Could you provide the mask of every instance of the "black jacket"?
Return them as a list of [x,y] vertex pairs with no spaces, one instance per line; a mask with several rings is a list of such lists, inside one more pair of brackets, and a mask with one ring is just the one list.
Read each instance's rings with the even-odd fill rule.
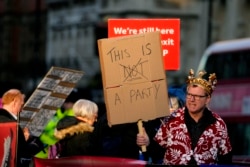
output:
[[99,154],[99,152],[98,143],[96,143],[96,139],[93,133],[94,127],[93,127],[88,124],[84,122],[80,121],[73,116],[66,116],[58,122],[57,127],[57,131],[55,132],[55,136],[59,141],[57,144],[59,143],[61,148],[60,155],[59,157],[64,157],[82,155],[90,155],[95,156]]
[[[142,149],[136,143],[137,134],[139,133],[138,129],[137,122],[114,125],[111,127],[108,126],[106,114],[99,119],[97,123],[96,129],[102,129],[99,131],[103,132],[98,136],[101,136],[102,141],[102,150],[101,154],[104,156],[120,157],[123,158],[138,159],[140,158],[139,151]],[[147,151],[143,153],[144,159],[145,161],[149,160],[149,156],[154,164],[159,163],[162,161],[164,154],[165,150],[155,141],[153,139],[161,123],[160,118],[144,122],[143,121],[143,125],[148,135],[150,140],[150,144],[147,148]]]

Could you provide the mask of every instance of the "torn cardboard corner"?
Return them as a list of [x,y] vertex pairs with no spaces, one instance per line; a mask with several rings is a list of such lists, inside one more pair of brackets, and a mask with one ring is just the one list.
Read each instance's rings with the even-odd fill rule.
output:
[[140,119],[145,120],[150,120],[169,115],[166,75],[164,70],[160,32],[150,32],[150,33],[105,39],[98,40],[98,45],[103,83],[104,95],[107,111],[108,122],[110,126],[112,125],[132,122],[136,122]]

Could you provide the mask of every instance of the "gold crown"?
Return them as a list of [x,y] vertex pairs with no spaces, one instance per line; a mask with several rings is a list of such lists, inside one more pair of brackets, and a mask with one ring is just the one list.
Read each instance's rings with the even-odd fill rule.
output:
[[217,82],[216,75],[215,73],[211,74],[210,73],[209,79],[208,81],[202,77],[206,74],[206,71],[203,70],[199,71],[197,78],[196,76],[195,78],[193,69],[190,69],[188,78],[187,83],[188,84],[198,85],[205,89],[206,92],[210,95],[211,95],[216,86]]

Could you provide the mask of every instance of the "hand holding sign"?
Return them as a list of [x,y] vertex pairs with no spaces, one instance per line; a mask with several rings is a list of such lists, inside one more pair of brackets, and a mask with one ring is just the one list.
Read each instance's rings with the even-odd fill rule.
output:
[[149,145],[149,139],[146,133],[144,127],[143,129],[142,120],[139,120],[137,124],[139,132],[139,134],[137,136],[137,145],[141,146],[141,148],[142,152],[146,152],[147,151],[146,146]]

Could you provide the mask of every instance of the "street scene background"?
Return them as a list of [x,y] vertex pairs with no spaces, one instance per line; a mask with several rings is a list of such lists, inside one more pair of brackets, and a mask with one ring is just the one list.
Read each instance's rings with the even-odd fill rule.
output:
[[[103,94],[102,78],[100,70],[100,65],[98,51],[97,40],[108,37],[108,31],[107,20],[113,18],[176,18],[180,19],[180,68],[177,70],[170,70],[166,71],[167,81],[169,87],[181,87],[185,82],[188,72],[190,68],[196,70],[203,54],[207,47],[217,41],[237,39],[250,37],[250,26],[249,17],[250,1],[244,0],[135,0],[37,0],[0,0],[0,94],[13,87],[20,89],[28,96],[35,90],[37,86],[49,69],[53,66],[67,68],[84,71],[84,75],[77,86],[82,98],[88,98],[98,103],[101,107],[105,108]],[[229,115],[227,122],[233,145],[236,149],[234,155],[250,155],[250,117],[244,115],[244,119],[235,119]]]

